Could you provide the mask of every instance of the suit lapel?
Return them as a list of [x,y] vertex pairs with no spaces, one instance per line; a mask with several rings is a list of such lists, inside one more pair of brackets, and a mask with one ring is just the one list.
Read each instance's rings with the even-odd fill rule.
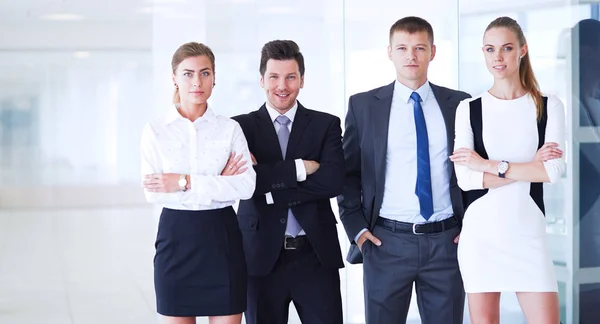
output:
[[279,142],[276,131],[270,116],[264,103],[256,115],[258,127],[261,133],[261,137],[264,145],[264,147],[273,148],[268,150],[268,152],[272,152],[278,155],[274,158],[281,160],[282,158],[282,153],[280,147]]
[[[449,91],[446,91],[442,88],[430,83],[433,93],[442,113],[446,128],[447,138],[448,155],[452,154],[454,150],[455,124],[455,112],[456,106],[451,99],[453,94]],[[448,171],[451,176],[453,169],[453,164],[448,162]]]
[[389,121],[394,87],[394,83],[392,83],[382,88],[376,93],[370,106],[370,112],[374,127],[373,130],[373,138],[376,181],[376,195],[377,199],[374,210],[378,211],[382,203],[386,172],[386,160],[388,139]]
[[308,125],[311,118],[309,111],[305,108],[298,102],[298,108],[292,124],[292,128],[289,139],[287,149],[286,155],[286,159],[293,157],[296,149]]

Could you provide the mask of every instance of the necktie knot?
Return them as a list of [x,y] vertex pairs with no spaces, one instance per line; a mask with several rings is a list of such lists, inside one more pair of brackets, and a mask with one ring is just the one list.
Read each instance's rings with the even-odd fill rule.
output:
[[421,99],[420,95],[416,92],[412,92],[411,96],[410,97],[414,102],[419,103],[423,100]]
[[275,121],[279,124],[283,126],[287,126],[291,121],[288,117],[284,115],[281,115],[277,117]]

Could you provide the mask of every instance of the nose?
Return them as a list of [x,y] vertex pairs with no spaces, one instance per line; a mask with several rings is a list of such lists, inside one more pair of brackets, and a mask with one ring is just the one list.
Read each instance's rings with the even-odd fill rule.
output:
[[192,86],[198,88],[202,86],[202,80],[200,76],[199,75],[195,75],[193,79]]
[[407,53],[406,58],[407,60],[412,61],[416,61],[417,58],[415,50],[409,50]]
[[494,54],[494,60],[495,62],[499,62],[503,61],[503,58],[501,54],[501,51],[496,51]]
[[277,88],[281,90],[285,89],[286,87],[286,82],[287,82],[286,78],[279,78],[278,82],[277,83]]

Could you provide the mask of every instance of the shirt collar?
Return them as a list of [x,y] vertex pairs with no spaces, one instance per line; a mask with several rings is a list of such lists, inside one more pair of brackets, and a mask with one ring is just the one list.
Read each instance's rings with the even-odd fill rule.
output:
[[431,91],[431,87],[429,81],[426,81],[421,87],[416,90],[413,90],[396,80],[394,87],[394,96],[400,99],[405,103],[410,103],[410,97],[413,92],[417,92],[421,97],[423,104],[427,101],[429,94]]
[[[187,120],[179,113],[179,109],[178,107],[174,105],[168,111],[165,117],[165,124],[170,124],[178,120]],[[203,115],[194,121],[194,122],[203,121],[209,121],[215,117],[215,115],[211,108],[207,104],[207,109]]]
[[[277,117],[281,115],[276,109],[272,108],[268,102],[266,102],[266,107],[272,122],[274,123]],[[297,100],[293,107],[284,114],[283,115],[289,118],[292,124],[298,108],[298,103]]]

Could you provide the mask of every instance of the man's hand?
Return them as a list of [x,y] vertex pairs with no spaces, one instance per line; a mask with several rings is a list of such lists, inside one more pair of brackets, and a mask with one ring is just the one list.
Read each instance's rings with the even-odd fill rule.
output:
[[237,175],[241,174],[247,170],[247,167],[243,167],[246,163],[246,161],[241,161],[241,160],[243,156],[242,154],[236,156],[236,152],[232,152],[224,168],[221,173],[222,176],[230,176]]
[[357,242],[356,242],[358,246],[362,253],[362,247],[364,243],[368,240],[370,241],[377,246],[381,246],[381,242],[377,237],[373,236],[371,232],[367,230],[368,231],[366,231],[360,235]]
[[143,188],[150,192],[170,193],[179,191],[181,190],[178,182],[180,178],[180,174],[168,173],[163,174],[155,174],[145,175],[142,184]]
[[319,169],[320,165],[318,162],[307,160],[303,160],[304,165],[306,170],[306,174],[309,175],[313,174],[314,173]]
[[456,238],[455,236],[454,243],[457,244],[459,243],[460,234],[459,235],[458,234]]
[[250,153],[252,162],[252,165],[257,165],[257,161],[255,157],[252,153]]

